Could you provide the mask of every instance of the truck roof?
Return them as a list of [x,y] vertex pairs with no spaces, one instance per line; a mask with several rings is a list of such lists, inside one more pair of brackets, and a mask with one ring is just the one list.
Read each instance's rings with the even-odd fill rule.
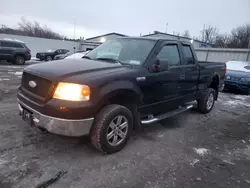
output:
[[177,41],[183,43],[181,44],[190,45],[192,44],[189,42],[179,40],[169,39],[158,37],[120,37],[118,38],[127,39],[134,39],[143,40],[147,40],[162,41],[172,41],[176,42]]

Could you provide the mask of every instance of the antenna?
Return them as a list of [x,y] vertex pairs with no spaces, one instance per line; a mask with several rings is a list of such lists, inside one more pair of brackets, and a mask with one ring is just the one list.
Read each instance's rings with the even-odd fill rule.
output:
[[166,34],[168,30],[168,23],[166,23]]

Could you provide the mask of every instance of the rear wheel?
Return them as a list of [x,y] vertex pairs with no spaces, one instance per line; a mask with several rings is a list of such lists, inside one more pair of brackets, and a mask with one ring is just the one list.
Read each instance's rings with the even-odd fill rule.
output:
[[200,112],[205,114],[210,112],[212,109],[214,105],[215,99],[215,90],[211,88],[208,88],[201,98],[197,101],[198,103],[198,109]]
[[109,154],[117,152],[124,148],[131,134],[132,129],[133,125],[133,119],[131,111],[127,108],[123,106],[119,105],[108,105],[101,110],[95,118],[95,121],[92,127],[90,135],[92,143],[95,147],[96,148],[104,153],[108,153]]
[[23,56],[19,55],[17,55],[14,60],[14,64],[19,65],[21,65],[25,64],[25,60]]

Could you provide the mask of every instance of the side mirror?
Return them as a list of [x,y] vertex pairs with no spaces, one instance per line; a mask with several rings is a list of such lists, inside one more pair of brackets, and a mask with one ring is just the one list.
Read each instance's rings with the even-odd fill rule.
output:
[[152,66],[152,71],[154,72],[167,71],[168,69],[168,61],[166,60],[160,60],[158,58]]

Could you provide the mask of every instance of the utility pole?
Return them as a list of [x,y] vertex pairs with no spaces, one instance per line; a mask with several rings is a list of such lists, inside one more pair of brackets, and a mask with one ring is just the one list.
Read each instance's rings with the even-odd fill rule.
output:
[[74,54],[75,52],[76,47],[75,42],[76,44],[75,37],[75,19],[73,20],[74,22]]
[[166,25],[166,34],[168,31],[168,22]]

